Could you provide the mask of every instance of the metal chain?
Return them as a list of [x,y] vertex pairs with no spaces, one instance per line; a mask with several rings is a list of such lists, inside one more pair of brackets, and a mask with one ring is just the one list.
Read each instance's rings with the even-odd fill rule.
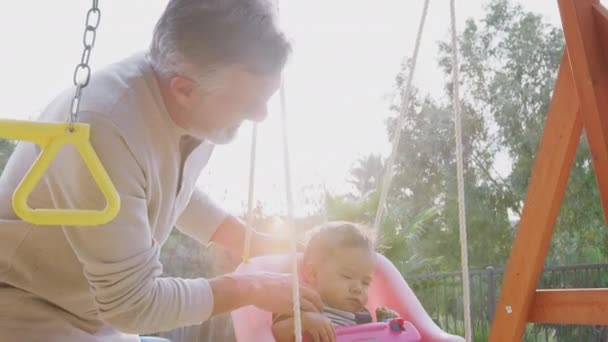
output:
[[91,70],[89,63],[91,52],[95,44],[97,29],[99,25],[101,13],[98,4],[99,0],[92,0],[92,6],[88,11],[86,17],[85,28],[83,38],[83,43],[84,47],[79,64],[75,68],[73,76],[73,82],[76,87],[75,93],[71,104],[69,122],[69,131],[72,132],[77,121],[81,98],[84,88],[88,85],[91,74]]

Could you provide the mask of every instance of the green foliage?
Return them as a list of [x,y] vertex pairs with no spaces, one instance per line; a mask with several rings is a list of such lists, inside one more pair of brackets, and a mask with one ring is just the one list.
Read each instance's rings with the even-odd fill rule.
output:
[[[422,97],[416,89],[413,99],[405,115],[405,124],[401,132],[401,139],[396,159],[396,165],[389,206],[399,213],[399,222],[409,222],[429,208],[436,210],[437,215],[428,225],[423,238],[417,243],[424,257],[434,259],[443,257],[442,270],[452,270],[460,268],[460,257],[456,176],[453,114],[450,105],[443,105],[428,97]],[[503,191],[503,187],[493,171],[495,152],[487,148],[490,138],[490,126],[481,113],[465,99],[463,103],[463,136],[467,214],[468,220],[470,264],[474,266],[501,263],[508,257],[513,231],[508,214],[511,198]],[[404,91],[403,81],[408,71],[407,64],[397,79],[397,86],[400,92]],[[396,116],[388,121],[387,127],[395,127]],[[402,111],[399,105],[394,107],[395,115]]]
[[[550,101],[556,74],[563,52],[564,44],[561,30],[548,24],[538,15],[524,11],[521,6],[513,4],[506,0],[494,0],[488,4],[485,18],[478,22],[468,20],[461,38],[462,70],[466,101],[475,112],[481,113],[488,126],[496,127],[483,147],[490,155],[500,151],[507,154],[513,162],[507,179],[496,182],[498,191],[505,200],[501,204],[507,206],[512,212],[519,213],[528,187],[528,183]],[[557,225],[548,261],[551,265],[584,262],[599,262],[605,260],[606,243],[605,226],[588,146],[585,139],[581,139]],[[446,72],[451,72],[449,53],[451,48],[446,42],[439,45],[444,54],[440,62]]]
[[2,173],[13,151],[14,151],[15,145],[12,141],[4,139],[0,139],[0,174]]
[[[526,12],[519,6],[504,0],[494,0],[488,4],[486,17],[478,22],[468,20],[460,40],[461,66],[462,80],[465,100],[475,112],[480,113],[487,125],[495,127],[494,132],[488,132],[488,138],[480,151],[494,154],[499,151],[505,151],[512,160],[513,164],[508,181],[509,195],[513,195],[511,209],[520,212],[519,202],[524,199],[530,172],[542,130],[555,80],[556,71],[560,61],[563,49],[563,39],[560,30],[545,23],[540,16]],[[450,57],[452,47],[447,43],[440,43],[440,49],[443,53],[440,64],[448,75],[452,68]]]
[[161,262],[163,266],[163,273],[168,276],[194,278],[203,276],[212,275],[212,263],[213,255],[205,255],[209,258],[203,258],[205,252],[207,252],[199,243],[175,229],[173,229],[168,239],[162,248],[161,257]]
[[437,219],[438,215],[437,209],[433,207],[425,210],[420,213],[405,225],[390,223],[390,225],[384,225],[383,234],[384,249],[383,252],[403,274],[412,274],[424,272],[429,273],[436,269],[443,262],[443,256],[425,257],[419,247],[432,223]]
[[[506,263],[521,212],[564,46],[562,30],[549,24],[540,16],[529,12],[507,0],[492,0],[486,5],[484,18],[477,20],[468,19],[459,40],[462,102],[465,179],[465,196],[469,250],[469,265],[474,268],[489,265],[501,266]],[[455,270],[460,268],[460,251],[453,115],[451,105],[425,95],[418,89],[413,89],[410,104],[406,111],[396,158],[393,181],[386,208],[387,216],[381,231],[386,255],[403,270],[426,269],[406,265],[433,264],[433,270]],[[549,265],[604,261],[607,255],[608,239],[588,145],[583,137],[578,149],[548,260]],[[376,155],[358,160],[351,171],[351,179],[355,192],[341,196],[328,196],[326,203],[328,216],[369,222],[373,222],[381,177],[384,171],[382,159]],[[452,89],[451,42],[439,42],[439,65],[445,72],[445,88],[449,99]],[[396,90],[403,94],[409,66],[407,61],[396,78]],[[392,106],[394,115],[386,122],[390,139],[398,116],[402,111],[402,102]]]
[[351,177],[350,181],[360,196],[364,196],[373,191],[377,190],[382,180],[382,176],[384,173],[384,168],[383,161],[381,156],[372,154],[366,157],[359,159],[351,170]]

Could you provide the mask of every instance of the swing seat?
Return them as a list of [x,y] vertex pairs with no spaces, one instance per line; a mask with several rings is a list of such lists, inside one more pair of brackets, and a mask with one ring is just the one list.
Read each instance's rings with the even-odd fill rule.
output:
[[[374,278],[369,290],[368,310],[374,314],[376,308],[380,306],[386,306],[397,312],[405,322],[410,323],[416,329],[420,336],[420,341],[445,342],[460,342],[465,340],[461,337],[448,334],[435,324],[401,275],[388,259],[379,253],[378,256]],[[259,342],[275,342],[271,328],[272,314],[253,306],[247,306],[231,312],[237,341],[242,342],[254,341]],[[243,263],[236,269],[235,273],[246,273],[262,271],[285,273],[290,272],[290,255],[269,255],[253,258],[247,263]],[[352,335],[346,334],[347,330],[337,336],[339,342],[351,341]],[[391,339],[385,341],[409,341],[407,340]],[[302,254],[298,254],[298,258],[301,263]]]

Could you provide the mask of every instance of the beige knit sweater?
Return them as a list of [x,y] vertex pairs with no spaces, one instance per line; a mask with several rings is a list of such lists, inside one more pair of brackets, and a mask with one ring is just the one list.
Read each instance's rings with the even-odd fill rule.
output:
[[[0,180],[0,341],[81,341],[138,341],[136,334],[155,332],[200,323],[209,318],[213,305],[213,295],[206,279],[161,278],[162,267],[159,261],[159,251],[174,226],[203,243],[207,243],[226,214],[195,188],[195,182],[211,155],[214,146],[188,137],[173,123],[164,106],[153,70],[144,54],[138,54],[108,67],[94,75],[84,93],[79,120],[91,124],[91,141],[120,194],[122,203],[120,213],[110,224],[94,227],[37,227],[21,221],[15,215],[11,206],[11,195],[39,150],[31,143],[19,143]],[[56,158],[39,186],[30,197],[30,206],[40,208],[102,208],[106,203],[74,148],[65,148]],[[74,89],[66,89],[42,113],[40,120],[65,122]]]

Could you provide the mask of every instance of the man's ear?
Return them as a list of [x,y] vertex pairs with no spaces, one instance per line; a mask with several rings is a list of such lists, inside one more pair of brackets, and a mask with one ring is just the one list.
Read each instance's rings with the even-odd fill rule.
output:
[[188,110],[196,108],[200,99],[196,90],[198,86],[194,81],[188,78],[180,76],[176,76],[171,78],[169,85],[170,91],[176,102],[182,107]]

